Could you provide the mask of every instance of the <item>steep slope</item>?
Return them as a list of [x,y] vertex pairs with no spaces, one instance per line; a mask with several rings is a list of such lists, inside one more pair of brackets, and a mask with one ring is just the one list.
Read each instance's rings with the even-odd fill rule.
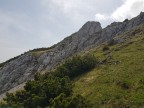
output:
[[[81,44],[83,43],[83,40],[87,39],[89,35],[90,35],[100,30],[101,30],[101,28],[100,23],[96,22],[87,22],[80,30],[69,37],[66,38],[61,42],[47,49],[48,50],[40,51],[34,50],[21,55],[15,59],[7,63],[3,66],[0,69],[0,94],[10,89],[19,85],[28,80],[33,78],[33,77],[36,72],[40,72],[48,70],[56,66],[62,60],[81,50],[82,50]],[[77,49],[79,50],[76,50]]]
[[109,50],[103,51],[103,46],[99,47],[98,49],[94,49],[90,51],[90,52],[94,54],[98,57],[100,61],[105,61],[100,63],[100,65],[93,70],[83,75],[76,79],[75,80],[75,84],[74,93],[82,94],[85,97],[91,101],[96,108],[143,108],[144,106],[144,25],[139,28],[138,28],[128,31],[114,38],[120,38],[124,40],[124,41],[113,46],[107,45],[108,48],[109,46]]
[[[140,15],[136,17],[131,20],[127,20],[123,22],[116,22],[110,25],[104,29],[102,29],[99,22],[88,22],[77,32],[66,38],[62,41],[48,49],[43,51],[31,51],[26,53],[11,61],[5,63],[0,69],[0,94],[4,93],[6,91],[23,83],[28,80],[33,78],[33,75],[37,72],[43,72],[48,71],[48,70],[53,68],[60,63],[65,59],[81,51],[83,51],[87,49],[88,48],[96,47],[102,44],[102,43],[110,41],[113,38],[119,34],[131,29],[135,28],[144,23],[144,13],[141,13]],[[123,41],[118,38],[117,41]]]

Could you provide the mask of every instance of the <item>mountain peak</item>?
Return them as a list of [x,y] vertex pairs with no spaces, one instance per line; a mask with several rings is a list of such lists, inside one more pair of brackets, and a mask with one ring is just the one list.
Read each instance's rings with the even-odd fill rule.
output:
[[[62,41],[55,45],[50,48],[43,50],[30,51],[20,56],[10,60],[0,67],[0,94],[4,93],[9,90],[19,85],[24,83],[28,80],[33,79],[35,73],[38,72],[46,72],[50,70],[55,68],[58,64],[63,62],[64,60],[73,55],[89,49],[97,47],[103,44],[104,43],[108,42],[117,36],[122,33],[128,32],[137,27],[144,24],[144,12],[141,12],[138,16],[130,20],[126,20],[123,22],[115,22],[103,29],[102,28],[100,23],[95,21],[89,21],[85,23],[79,31],[66,38]],[[122,39],[117,40],[121,42]],[[97,32],[100,31],[102,32]]]
[[82,27],[82,29],[81,27],[79,31],[78,31],[81,35],[86,34],[90,35],[102,29],[101,24],[99,22],[93,21],[89,21],[85,23]]

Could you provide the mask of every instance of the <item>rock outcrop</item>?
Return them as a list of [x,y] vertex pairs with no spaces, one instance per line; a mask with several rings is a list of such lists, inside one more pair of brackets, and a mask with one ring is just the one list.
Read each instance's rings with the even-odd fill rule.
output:
[[53,68],[63,61],[65,59],[79,52],[84,50],[89,47],[94,47],[99,45],[110,40],[116,36],[117,35],[126,31],[134,28],[140,26],[138,25],[144,24],[144,13],[141,13],[140,15],[130,20],[126,20],[123,22],[115,22],[103,29],[102,30],[101,26],[99,22],[90,21],[83,25],[83,27],[77,32],[66,38],[62,41],[55,45],[47,51],[46,51],[42,53],[38,56],[33,55],[31,52],[27,52],[27,53],[19,57],[18,58],[7,63],[2,67],[0,69],[0,94],[1,94],[33,78],[34,74],[37,72],[47,71]]
[[[36,72],[40,72],[44,70],[48,70],[54,67],[62,60],[70,56],[76,52],[78,51],[78,47],[80,50],[82,42],[82,41],[87,39],[89,35],[90,35],[102,29],[99,22],[88,22],[76,33],[75,33],[69,37],[65,38],[62,42],[60,42],[51,49],[50,50],[43,53],[39,56],[38,57],[33,55],[31,52],[27,52],[27,53],[12,61],[6,64],[2,67],[0,69],[0,94],[16,86],[21,84],[26,81],[33,78],[33,77]],[[81,44],[79,44],[80,42]]]

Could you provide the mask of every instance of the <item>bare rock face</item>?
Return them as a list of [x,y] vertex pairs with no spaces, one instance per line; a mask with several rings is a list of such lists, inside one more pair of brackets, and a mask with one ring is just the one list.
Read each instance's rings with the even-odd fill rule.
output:
[[[78,32],[74,34],[69,37],[65,38],[62,42],[58,43],[54,48],[49,51],[42,54],[38,57],[37,57],[30,53],[29,52],[10,62],[6,64],[0,70],[0,94],[3,93],[8,90],[27,81],[28,80],[32,79],[34,75],[36,72],[40,72],[44,70],[48,70],[56,66],[62,60],[70,56],[76,52],[78,51],[78,45],[79,43],[83,43],[82,41],[87,39],[89,35],[94,33],[102,29],[99,22],[87,22]],[[80,45],[79,47],[81,47]]]
[[14,60],[10,61],[10,62],[5,64],[4,66],[0,68],[0,94],[1,94],[33,78],[34,74],[37,72],[47,71],[53,68],[63,61],[65,59],[81,51],[82,51],[91,46],[94,47],[99,45],[103,43],[104,42],[108,41],[113,38],[117,35],[131,29],[136,27],[142,24],[144,24],[144,13],[141,13],[140,15],[136,17],[131,20],[126,20],[123,22],[115,22],[103,29],[102,29],[100,24],[101,23],[92,21],[92,22],[89,21],[85,24],[82,27],[79,31],[66,38],[62,41],[57,44],[47,51],[46,51],[38,56],[34,56],[31,52],[27,52],[27,53]]
[[95,46],[100,45],[102,43],[110,40],[119,34],[120,34],[126,31],[130,30],[139,26],[142,24],[144,24],[144,12],[141,12],[140,15],[139,15],[136,17],[130,20],[126,20],[123,22],[115,22],[105,28],[98,32],[93,34],[94,35],[90,35],[88,39],[84,42],[84,46],[92,46],[90,45]]
[[102,29],[100,23],[98,22],[93,21],[89,21],[83,25],[81,29],[77,32],[77,35],[82,36],[91,35],[96,32]]
[[36,66],[37,63],[34,61],[36,60],[32,55],[28,54],[27,54],[25,55],[24,55],[15,60],[12,61],[8,63],[3,67],[0,70],[0,91],[1,93],[5,92],[5,91],[10,89],[24,82],[25,81],[26,81],[31,78],[31,76],[35,73],[34,69],[35,71],[37,67]]

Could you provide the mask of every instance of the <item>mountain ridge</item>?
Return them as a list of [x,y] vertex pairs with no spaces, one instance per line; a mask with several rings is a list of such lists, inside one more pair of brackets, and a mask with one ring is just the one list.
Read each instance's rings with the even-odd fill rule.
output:
[[[0,67],[0,94],[2,94],[7,91],[21,84],[22,84],[28,80],[32,79],[35,73],[37,72],[41,72],[41,73],[49,70],[55,67],[64,60],[69,57],[70,57],[75,54],[85,50],[90,47],[96,47],[100,45],[105,42],[107,42],[114,38],[115,36],[120,34],[128,30],[135,28],[144,23],[144,13],[142,12],[141,11],[140,15],[130,20],[126,20],[123,22],[115,22],[103,29],[102,28],[99,22],[93,22],[88,21],[79,31],[66,38],[57,44],[53,46],[45,51],[32,51],[28,52],[13,60],[5,64],[4,66]],[[117,39],[117,41],[122,41],[124,40]]]

